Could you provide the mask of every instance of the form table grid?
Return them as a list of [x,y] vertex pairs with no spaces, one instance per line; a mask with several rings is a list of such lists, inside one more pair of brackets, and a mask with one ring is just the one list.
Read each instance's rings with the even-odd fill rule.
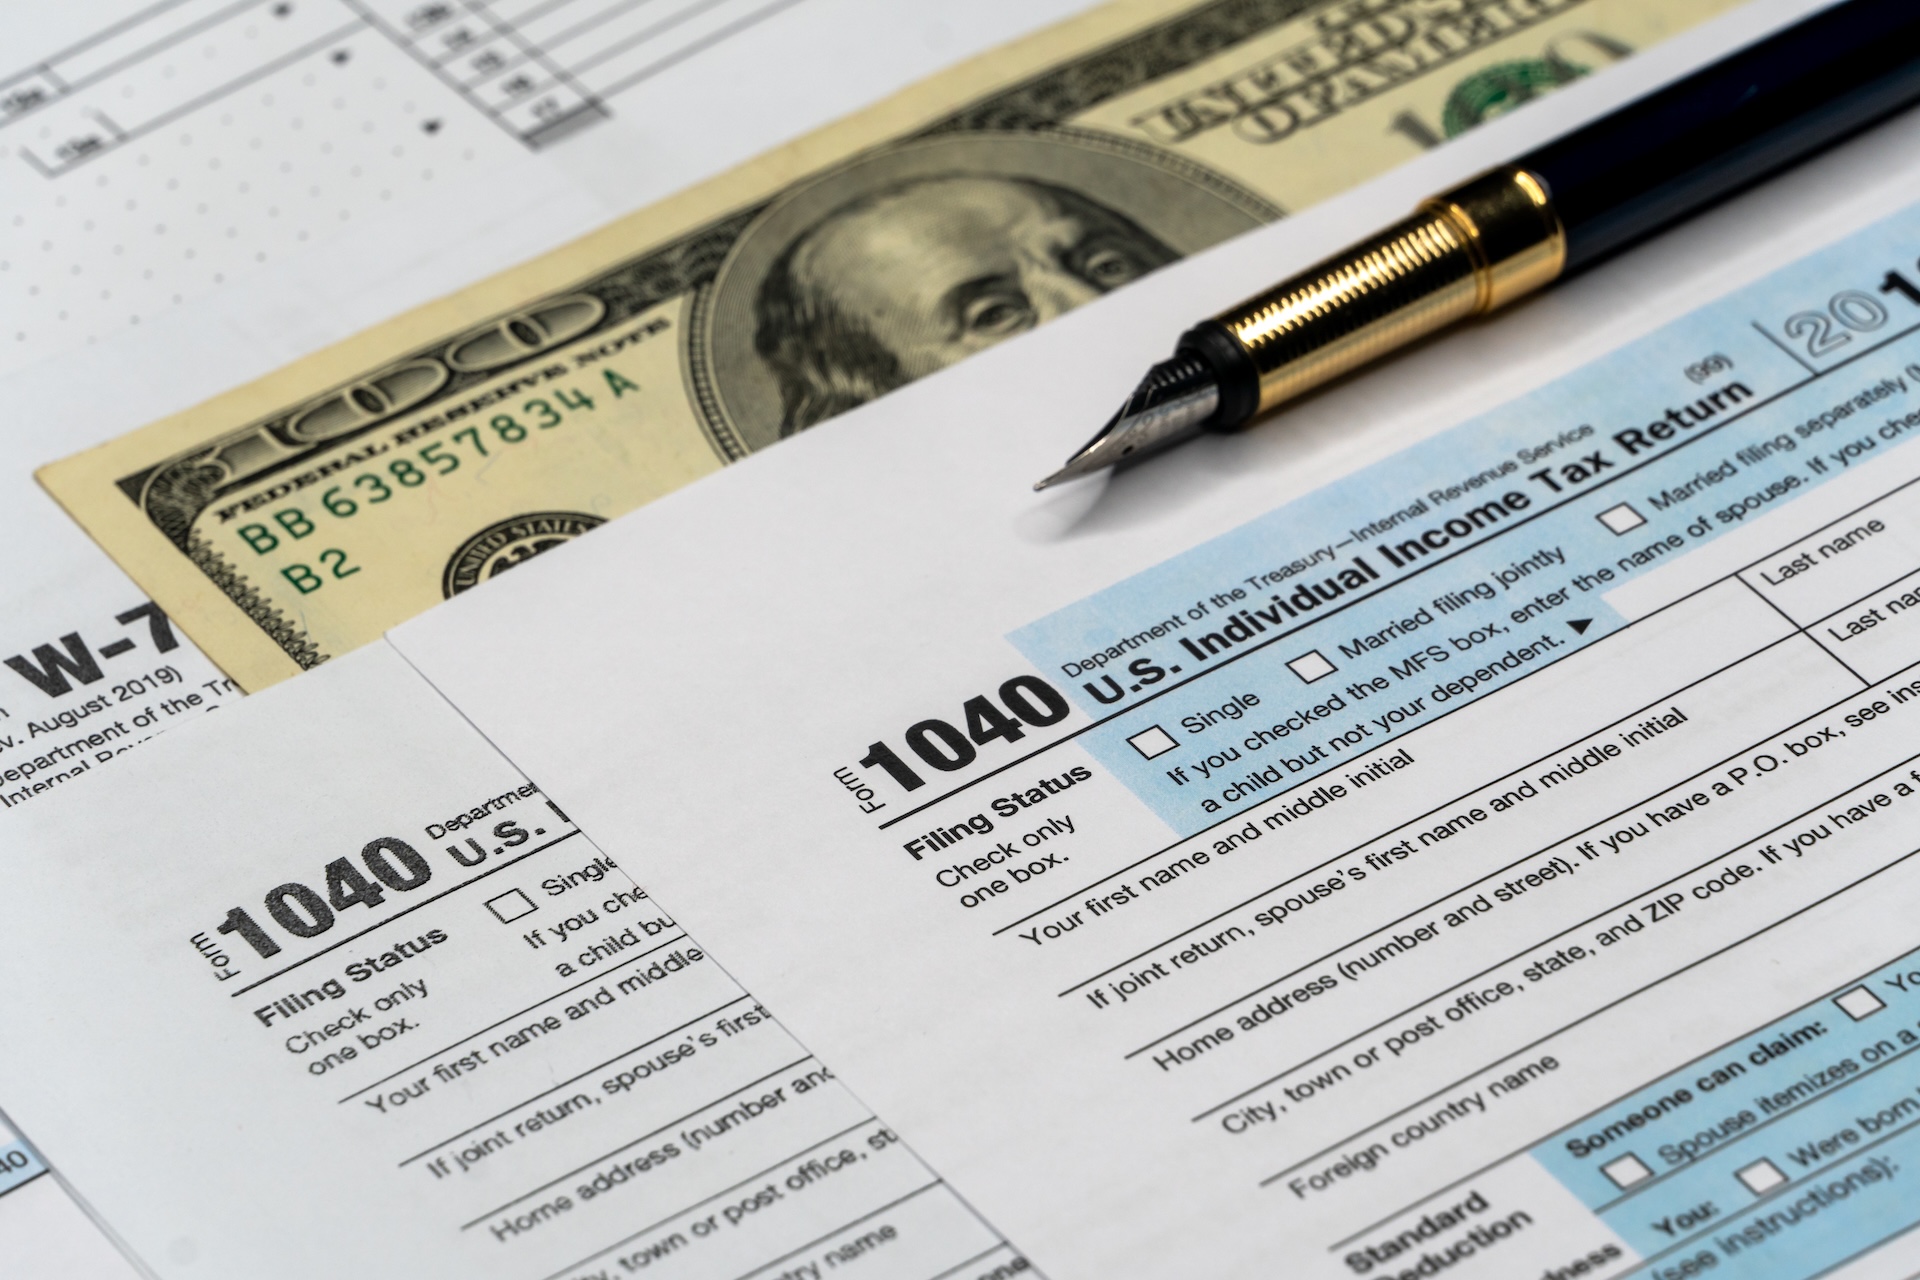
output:
[[802,0],[160,0],[28,66],[0,76],[0,134],[26,132],[12,150],[44,177],[56,178],[124,144],[213,104],[289,66],[317,57],[345,61],[351,38],[371,32],[405,52],[418,69],[456,91],[472,107],[529,148],[542,147],[614,114],[608,100],[696,54],[756,26]]

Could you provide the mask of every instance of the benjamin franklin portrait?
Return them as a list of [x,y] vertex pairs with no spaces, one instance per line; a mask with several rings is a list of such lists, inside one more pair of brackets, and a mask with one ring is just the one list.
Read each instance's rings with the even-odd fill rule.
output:
[[742,234],[696,315],[695,374],[710,377],[706,406],[717,436],[730,433],[744,452],[801,431],[1056,317],[1180,258],[1279,216],[1279,210],[1208,170],[1147,147],[1101,136],[1049,133],[944,136],[871,154],[779,198]]
[[1033,179],[963,174],[917,178],[841,206],[801,235],[774,264],[759,292],[754,345],[781,385],[783,435],[801,430],[1070,310],[1176,259],[1174,250],[1131,219],[1075,191]]

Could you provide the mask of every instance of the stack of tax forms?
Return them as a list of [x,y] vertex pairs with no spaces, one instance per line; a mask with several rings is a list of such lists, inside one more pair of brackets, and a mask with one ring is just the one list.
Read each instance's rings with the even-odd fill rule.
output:
[[[1920,1261],[1920,959],[1910,921],[1920,885],[1920,255],[1920,120],[1896,119],[1529,303],[1314,397],[1273,428],[1213,439],[1102,480],[1031,493],[1181,329],[1456,183],[1791,21],[1810,5],[1607,0],[1139,1],[1041,29],[573,241],[187,407],[180,381],[137,431],[43,450],[34,519],[61,527],[112,630],[70,624],[8,657],[0,768],[46,757],[0,792],[0,1102],[24,1138],[0,1131],[0,1255],[23,1274],[884,1280],[1206,1276],[1912,1278]],[[202,341],[185,327],[141,340],[155,363],[191,364]],[[556,240],[585,202],[526,214]]]

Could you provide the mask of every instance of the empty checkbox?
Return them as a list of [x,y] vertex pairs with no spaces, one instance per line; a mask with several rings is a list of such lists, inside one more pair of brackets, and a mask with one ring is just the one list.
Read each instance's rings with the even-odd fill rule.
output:
[[1652,1176],[1652,1171],[1635,1155],[1629,1153],[1601,1166],[1601,1172],[1619,1188],[1626,1189]]
[[1607,528],[1616,535],[1622,535],[1647,523],[1646,519],[1629,504],[1621,503],[1600,513],[1597,518]]
[[1151,759],[1174,749],[1177,745],[1177,741],[1159,725],[1155,725],[1128,738],[1127,742],[1146,759]]
[[1787,1182],[1787,1177],[1770,1160],[1762,1159],[1737,1170],[1735,1175],[1754,1195],[1761,1195]]
[[1305,683],[1312,683],[1333,673],[1337,668],[1318,651],[1314,649],[1286,663],[1290,670]]
[[509,923],[533,912],[537,905],[521,890],[515,889],[486,901],[485,905],[501,923]]
[[1851,1018],[1856,1021],[1861,1020],[1885,1008],[1884,1002],[1864,986],[1858,986],[1835,998],[1834,1003]]

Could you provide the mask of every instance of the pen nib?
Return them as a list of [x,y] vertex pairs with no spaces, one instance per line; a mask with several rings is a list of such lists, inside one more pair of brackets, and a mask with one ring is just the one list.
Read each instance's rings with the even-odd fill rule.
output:
[[1199,434],[1219,404],[1219,388],[1210,366],[1196,355],[1180,354],[1153,367],[1114,417],[1060,469],[1033,486],[1038,491],[1161,450]]

